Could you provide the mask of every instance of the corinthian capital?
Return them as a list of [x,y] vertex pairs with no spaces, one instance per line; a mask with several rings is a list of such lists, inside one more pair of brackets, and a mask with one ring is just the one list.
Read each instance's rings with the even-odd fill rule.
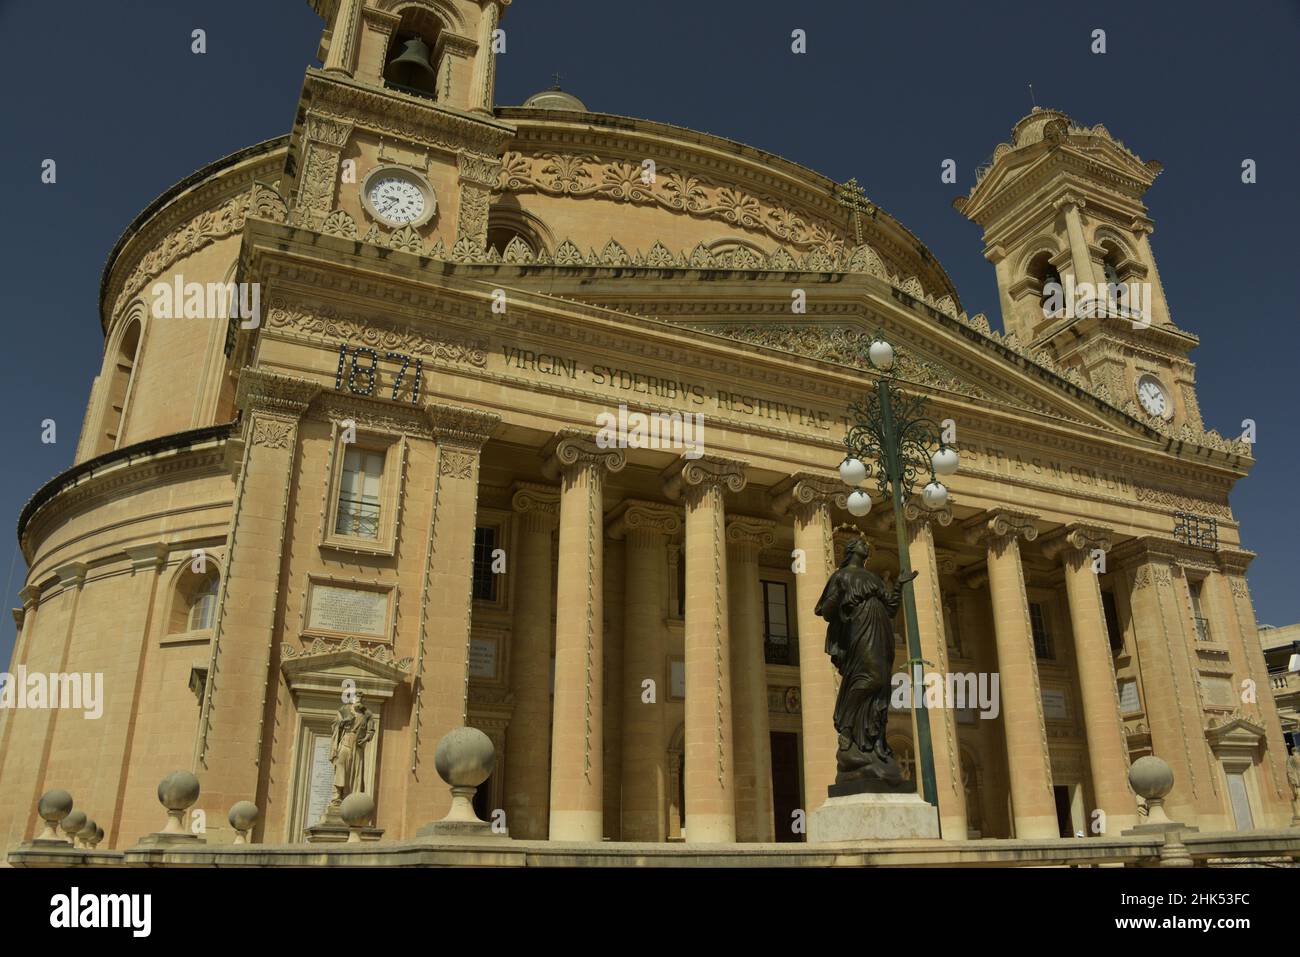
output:
[[1060,556],[1066,562],[1079,557],[1089,556],[1096,551],[1109,552],[1113,542],[1113,530],[1103,526],[1080,523],[1073,523],[1051,534],[1042,544],[1043,551],[1046,557],[1053,560]]
[[848,488],[838,478],[810,472],[800,472],[792,475],[777,485],[771,493],[772,507],[777,514],[798,513],[834,506],[842,509],[847,507]]
[[967,521],[963,526],[967,540],[973,544],[984,544],[991,547],[1022,538],[1027,542],[1035,540],[1039,534],[1036,527],[1037,515],[1007,508],[999,507],[987,511]]
[[746,462],[709,455],[696,458],[681,457],[661,474],[666,496],[675,501],[682,497],[714,488],[735,493],[742,491],[746,484]]
[[614,473],[622,470],[626,463],[625,453],[621,449],[603,447],[597,443],[595,435],[578,429],[566,428],[557,433],[542,451],[544,460],[543,471],[547,478],[555,479],[561,476],[570,478],[582,470]]

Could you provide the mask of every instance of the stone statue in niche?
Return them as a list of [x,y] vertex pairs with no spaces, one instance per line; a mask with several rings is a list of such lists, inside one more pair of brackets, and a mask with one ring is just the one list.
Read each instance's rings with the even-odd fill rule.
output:
[[815,613],[828,622],[825,649],[842,679],[834,710],[834,724],[838,733],[837,774],[832,794],[911,791],[915,786],[905,780],[886,738],[895,648],[892,622],[902,599],[901,587],[917,575],[903,576],[890,588],[878,575],[864,567],[871,550],[865,539],[857,538],[847,543],[841,565],[830,577],[817,604]]
[[356,691],[352,701],[342,706],[332,724],[330,759],[334,769],[333,784],[333,795],[330,805],[331,810],[337,809],[344,798],[350,794],[365,792],[366,765],[373,759],[371,742],[374,732],[374,714],[366,708],[360,691]]

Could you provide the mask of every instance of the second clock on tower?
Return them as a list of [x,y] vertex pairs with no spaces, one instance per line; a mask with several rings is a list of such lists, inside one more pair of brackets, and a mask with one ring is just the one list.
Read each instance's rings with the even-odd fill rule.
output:
[[397,227],[408,225],[417,227],[429,221],[436,210],[436,199],[433,189],[422,175],[404,167],[392,166],[381,166],[374,169],[364,178],[361,188],[361,203],[373,217],[390,226]]

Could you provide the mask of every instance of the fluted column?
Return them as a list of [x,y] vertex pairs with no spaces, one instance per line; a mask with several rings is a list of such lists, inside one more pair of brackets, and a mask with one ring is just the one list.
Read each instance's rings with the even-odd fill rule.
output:
[[685,717],[685,793],[686,839],[689,843],[734,841],[736,833],[725,535],[724,489],[738,494],[745,486],[745,463],[713,456],[692,459],[681,458],[663,475],[667,497],[684,499],[686,511],[686,605],[684,629],[686,688]]
[[508,830],[515,838],[539,840],[547,838],[550,789],[551,711],[550,662],[553,637],[553,536],[559,513],[559,490],[543,485],[522,482],[516,484],[512,504],[516,517],[516,538],[512,566],[516,574],[511,652],[511,690],[515,701],[508,734],[505,767],[505,800]]
[[773,801],[771,779],[771,758],[763,627],[764,621],[763,596],[759,573],[759,550],[775,542],[772,521],[737,516],[726,523],[728,616],[732,686],[736,808],[736,840],[743,842],[774,842]]
[[1128,753],[1114,667],[1094,556],[1110,551],[1112,534],[1110,529],[1076,523],[1066,527],[1044,544],[1044,552],[1049,558],[1060,557],[1063,567],[1073,638],[1095,804],[1106,816],[1105,836],[1114,836],[1137,823],[1137,799],[1128,784]]
[[1080,211],[1087,203],[1083,197],[1072,194],[1068,194],[1056,202],[1056,208],[1064,213],[1073,266],[1075,283],[1094,283],[1091,257],[1085,238]]
[[622,470],[626,458],[621,450],[599,448],[593,435],[566,428],[547,446],[545,471],[549,478],[562,477],[559,526],[559,560],[561,572],[558,578],[550,797],[549,839],[598,842],[602,839],[603,819],[603,673],[603,489],[605,474]]
[[1029,614],[1019,540],[1033,541],[1037,536],[1035,516],[998,507],[977,517],[965,525],[969,541],[986,545],[988,584],[992,603],[1015,830],[1016,838],[1047,838],[1059,836],[1039,676]]
[[361,0],[341,0],[332,27],[329,46],[323,66],[324,71],[352,76],[353,72],[358,38]]
[[664,630],[668,538],[679,533],[683,524],[678,509],[651,502],[627,499],[609,521],[609,537],[624,540],[625,579],[623,671],[619,687],[622,700],[621,839],[625,841],[663,842],[667,837],[666,811],[669,781],[663,712],[668,689],[663,686],[667,651]]
[[[941,680],[946,680],[949,668],[937,559],[934,542],[934,526],[946,527],[953,521],[950,507],[933,511],[910,501],[904,509],[908,535],[910,565],[918,575],[913,584],[922,659],[930,663]],[[926,711],[930,724],[942,837],[946,840],[965,840],[967,836],[966,795],[962,780],[956,712],[952,706]]]
[[794,544],[803,561],[803,571],[796,576],[796,588],[802,733],[804,810],[809,813],[823,804],[836,777],[837,732],[834,725],[834,710],[839,678],[825,650],[826,623],[814,610],[835,563],[831,507],[846,506],[847,489],[838,479],[811,473],[797,473],[773,489],[773,505],[778,514],[794,515]]
[[476,112],[492,113],[495,77],[495,54],[492,48],[493,34],[497,27],[501,13],[501,7],[509,5],[510,0],[489,0],[483,4],[477,37],[478,47],[474,62],[471,89],[471,109]]

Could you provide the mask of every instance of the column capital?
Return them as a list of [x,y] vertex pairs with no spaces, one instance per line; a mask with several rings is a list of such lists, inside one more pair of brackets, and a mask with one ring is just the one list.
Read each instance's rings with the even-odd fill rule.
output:
[[1071,208],[1082,209],[1086,208],[1087,202],[1083,196],[1074,192],[1067,192],[1053,202],[1053,208],[1059,211],[1064,211]]
[[743,490],[747,482],[746,475],[748,462],[709,455],[696,458],[681,456],[660,475],[667,498],[675,501],[697,489],[701,491],[715,487],[737,493]]
[[24,608],[16,607],[11,609],[11,613],[17,630],[21,632],[26,612]]
[[534,515],[555,520],[559,518],[560,490],[556,487],[539,483],[519,481],[513,484],[512,489],[511,507],[515,513]]
[[793,474],[774,487],[771,493],[772,506],[777,515],[797,514],[823,507],[846,508],[849,490],[839,478],[813,472],[799,472]]
[[432,403],[426,409],[435,439],[441,444],[452,445],[468,450],[479,451],[493,433],[501,421],[501,417],[494,413],[442,403]]
[[1031,513],[1002,507],[997,507],[986,511],[964,522],[963,527],[967,541],[973,544],[984,544],[991,547],[1020,538],[1028,542],[1035,540],[1039,534],[1035,523],[1039,517]]
[[240,375],[236,403],[241,410],[265,413],[299,419],[322,389],[318,383],[294,376],[258,369],[247,369]]
[[71,562],[55,569],[55,573],[58,577],[60,584],[66,587],[70,585],[82,586],[89,566],[82,562]]
[[1096,551],[1109,552],[1113,545],[1114,531],[1110,527],[1081,523],[1072,523],[1049,534],[1042,543],[1043,553],[1050,561],[1060,557],[1063,562],[1068,562],[1080,556],[1087,556]]
[[667,537],[678,534],[683,526],[680,509],[656,502],[634,499],[625,499],[615,508],[606,524],[606,532],[612,539],[625,539],[632,531]]
[[341,149],[345,146],[353,131],[353,123],[314,113],[309,111],[306,118],[306,138],[310,141],[336,148]]
[[1215,559],[1221,571],[1227,574],[1245,575],[1249,566],[1257,556],[1254,552],[1238,549],[1221,549],[1215,553]]
[[913,498],[904,505],[903,512],[909,538],[913,537],[920,532],[922,527],[928,527],[932,528],[936,525],[943,527],[951,525],[953,518],[951,504],[945,504],[942,508],[934,509],[926,507],[919,499]]
[[772,546],[775,541],[775,521],[745,516],[736,516],[728,519],[725,531],[725,539],[728,545],[737,545],[752,546],[758,549]]
[[562,475],[566,478],[583,469],[599,469],[612,473],[620,472],[626,464],[626,455],[622,449],[601,447],[594,434],[575,428],[565,428],[555,434],[541,452],[544,460],[543,473],[547,478],[554,479]]

